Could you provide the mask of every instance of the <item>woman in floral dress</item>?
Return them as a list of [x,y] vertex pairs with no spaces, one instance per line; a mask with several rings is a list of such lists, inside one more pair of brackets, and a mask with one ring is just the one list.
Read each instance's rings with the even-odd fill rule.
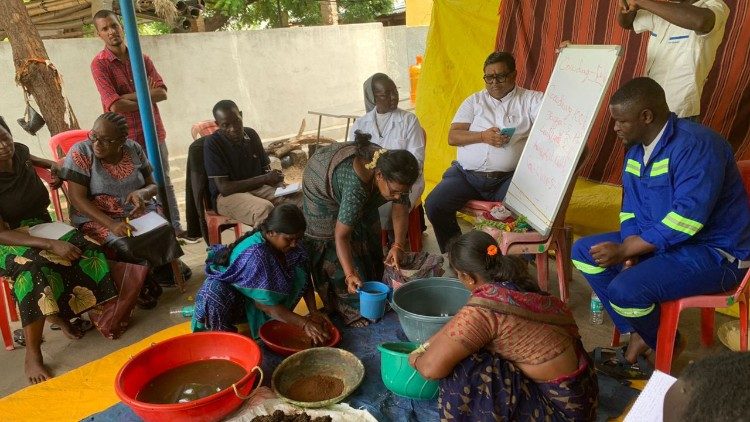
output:
[[126,219],[139,217],[148,212],[159,211],[160,207],[156,200],[157,188],[152,176],[152,169],[142,148],[136,143],[127,139],[128,129],[126,119],[117,113],[105,113],[96,120],[87,140],[75,144],[67,154],[59,177],[68,181],[69,198],[74,208],[71,214],[71,220],[81,231],[115,252],[118,260],[149,266],[151,271],[139,298],[138,306],[146,309],[154,307],[161,290],[156,283],[155,274],[163,273],[172,261],[180,257],[183,253],[169,224],[143,234],[138,234]]
[[52,169],[54,175],[57,166],[53,162],[32,156],[24,144],[14,143],[9,128],[0,117],[0,282],[8,282],[19,309],[26,347],[25,371],[30,383],[35,384],[46,380],[53,375],[44,364],[41,349],[42,333],[46,319],[58,325],[69,338],[79,338],[84,334],[70,324],[70,319],[90,309],[98,304],[117,297],[117,291],[110,277],[109,268],[105,257],[92,240],[73,229],[58,240],[46,239],[29,235],[29,229],[37,224],[51,222],[47,209],[50,203],[48,192],[34,170],[34,166]]

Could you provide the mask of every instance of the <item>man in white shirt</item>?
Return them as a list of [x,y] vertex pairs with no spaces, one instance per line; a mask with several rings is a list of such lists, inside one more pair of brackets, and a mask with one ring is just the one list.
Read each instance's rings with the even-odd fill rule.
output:
[[618,22],[623,28],[633,30],[638,34],[649,30],[650,36],[648,44],[645,74],[656,81],[665,89],[669,109],[681,117],[699,119],[701,94],[709,73],[714,63],[717,51],[722,41],[729,12],[728,6],[721,0],[692,0],[670,1],[646,0],[620,0],[623,4],[618,14]]
[[452,122],[449,134],[449,144],[458,147],[457,159],[445,173],[441,181],[428,196],[425,202],[426,213],[432,224],[441,251],[445,252],[450,239],[461,234],[455,215],[470,200],[503,201],[513,174],[542,101],[543,93],[516,86],[516,70],[513,55],[505,52],[496,52],[489,55],[484,64],[485,89],[470,96],[461,104]]
[[[367,80],[364,85],[365,102],[367,113],[355,121],[350,132],[349,139],[354,139],[354,132],[358,130],[371,135],[371,142],[389,150],[403,149],[413,153],[420,166],[420,176],[411,188],[409,195],[410,206],[412,210],[419,202],[425,187],[423,173],[425,154],[425,139],[424,132],[415,114],[398,108],[399,96],[397,88],[393,80],[384,73],[376,73]],[[382,229],[392,230],[392,220],[391,216],[392,202],[388,202],[379,208]]]

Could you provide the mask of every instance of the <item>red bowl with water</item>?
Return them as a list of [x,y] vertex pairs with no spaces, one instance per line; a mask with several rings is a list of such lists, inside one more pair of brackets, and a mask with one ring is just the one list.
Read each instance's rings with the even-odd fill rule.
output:
[[162,422],[184,420],[207,422],[218,421],[241,406],[243,401],[231,387],[210,396],[186,403],[166,404],[157,404],[147,403],[136,400],[138,393],[154,378],[174,368],[198,361],[212,359],[226,359],[242,367],[247,372],[235,385],[239,394],[247,396],[253,388],[254,383],[259,372],[255,368],[260,366],[262,355],[259,347],[252,339],[238,334],[225,332],[202,332],[183,335],[155,344],[132,357],[120,370],[115,381],[115,390],[120,399],[146,422]]
[[[276,320],[272,320],[265,323],[259,330],[259,336],[270,350],[282,356],[289,356],[297,352],[308,349],[313,347],[311,341],[302,328]],[[325,344],[319,345],[322,347],[333,347],[339,343],[341,339],[340,331],[334,326],[330,324],[330,336],[329,341]]]

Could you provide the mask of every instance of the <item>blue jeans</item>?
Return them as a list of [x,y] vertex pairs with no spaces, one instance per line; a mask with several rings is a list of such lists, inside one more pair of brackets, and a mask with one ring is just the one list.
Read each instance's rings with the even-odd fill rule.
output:
[[464,207],[469,200],[503,201],[512,179],[512,172],[507,173],[503,178],[489,178],[475,172],[464,170],[455,160],[444,174],[442,179],[425,199],[425,212],[433,227],[441,252],[445,252],[451,239],[462,234],[456,218],[456,213]]
[[624,271],[622,265],[605,268],[599,267],[589,253],[591,247],[602,242],[621,242],[620,232],[614,232],[585,237],[579,240],[573,245],[572,256],[573,263],[582,273],[599,298],[619,331],[623,333],[637,332],[651,348],[655,349],[660,318],[660,303],[690,296],[718,293],[736,288],[747,270],[739,270],[736,264],[731,263],[712,247],[698,244],[685,244],[676,246],[664,252],[642,256],[639,263]]

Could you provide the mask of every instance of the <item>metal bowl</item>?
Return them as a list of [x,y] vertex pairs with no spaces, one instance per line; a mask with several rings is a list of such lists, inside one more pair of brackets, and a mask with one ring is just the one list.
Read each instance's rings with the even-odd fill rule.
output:
[[[340,402],[348,396],[361,384],[365,372],[363,364],[355,355],[342,349],[326,347],[318,347],[298,352],[287,358],[277,367],[272,376],[272,389],[280,398],[296,406],[307,408],[318,408],[328,406]],[[302,378],[312,377],[317,375],[331,376],[341,379],[344,385],[342,393],[338,396],[330,399],[314,402],[300,402],[287,397],[287,393],[294,382]]]

